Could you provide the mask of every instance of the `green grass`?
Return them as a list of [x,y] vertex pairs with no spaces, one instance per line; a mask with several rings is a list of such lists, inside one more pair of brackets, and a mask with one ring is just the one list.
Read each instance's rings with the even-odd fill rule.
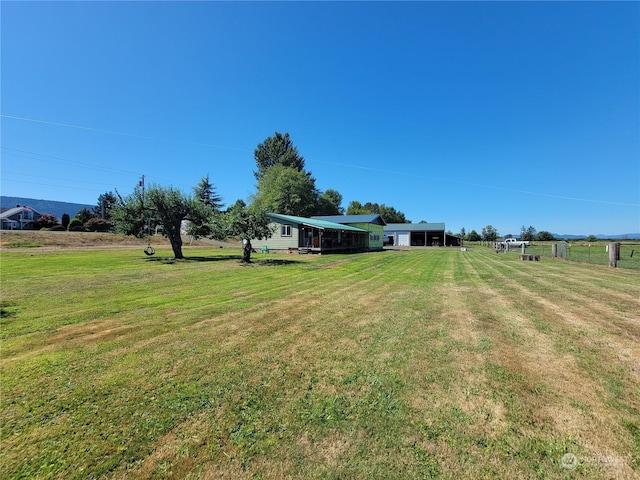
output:
[[[590,243],[582,241],[568,242],[567,251],[567,260],[598,265],[609,265],[609,254],[607,248],[609,241],[598,241]],[[620,258],[618,262],[618,268],[635,269],[640,271],[640,242],[627,240],[621,242],[620,253]],[[527,253],[537,254],[552,258],[552,244],[556,242],[534,242],[526,250]],[[517,255],[522,252],[520,248],[512,248],[509,253],[511,255]]]
[[[465,252],[449,249],[324,256],[256,254],[252,265],[240,265],[240,251],[185,247],[185,261],[172,261],[169,248],[148,259],[138,249],[42,252],[3,251],[0,255],[2,305],[1,346],[2,388],[0,478],[456,478],[631,478],[640,474],[640,382],[638,376],[640,284],[639,272],[558,261],[525,262],[478,248]],[[563,469],[560,458],[570,452],[580,460],[575,470]]]

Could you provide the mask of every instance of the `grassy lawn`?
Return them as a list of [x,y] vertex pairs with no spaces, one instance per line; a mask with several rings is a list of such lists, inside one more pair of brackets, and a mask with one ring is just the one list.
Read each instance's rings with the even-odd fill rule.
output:
[[[585,241],[568,242],[567,251],[567,260],[585,263],[590,263],[598,265],[609,265],[609,256],[608,249],[609,241],[598,241],[590,243]],[[633,269],[640,270],[640,243],[636,240],[629,240],[620,242],[620,258],[618,261],[618,268]],[[537,254],[552,258],[552,245],[557,242],[540,242],[536,241],[530,246],[526,248],[526,253]],[[509,251],[508,255],[517,255],[521,253],[521,248],[515,247]],[[492,245],[484,248],[493,249]]]
[[640,272],[562,261],[525,262],[478,247],[465,252],[447,248],[326,256],[255,254],[253,265],[240,266],[240,250],[186,246],[186,261],[171,261],[169,247],[159,247],[154,258],[129,248],[42,251],[37,246],[0,252],[2,326],[0,332],[2,384],[0,478],[142,478],[209,479],[226,478],[395,479],[428,478],[637,478],[640,474]]

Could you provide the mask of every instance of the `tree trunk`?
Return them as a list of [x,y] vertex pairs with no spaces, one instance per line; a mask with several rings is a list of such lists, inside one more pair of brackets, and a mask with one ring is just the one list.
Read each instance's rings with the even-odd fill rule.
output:
[[168,229],[166,232],[168,238],[169,238],[174,255],[174,259],[183,259],[184,257],[182,251],[182,240],[179,228],[178,228],[177,232],[172,229]]
[[248,240],[243,240],[243,258],[242,262],[245,263],[250,263],[251,261],[251,254],[252,246],[250,241]]

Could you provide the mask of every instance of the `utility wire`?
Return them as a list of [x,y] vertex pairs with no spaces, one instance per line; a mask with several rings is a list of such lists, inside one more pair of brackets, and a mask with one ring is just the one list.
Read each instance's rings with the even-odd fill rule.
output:
[[202,142],[195,142],[186,140],[148,136],[123,132],[96,128],[56,122],[42,120],[24,117],[10,115],[0,114],[0,117],[9,119],[43,124],[57,126],[67,128],[77,129],[96,132],[142,139],[157,141],[170,141],[194,145],[204,146],[223,149],[246,152],[252,152],[250,149],[225,146],[221,145]]
[[[516,189],[491,185],[466,182],[444,178],[435,177],[414,173],[380,169],[357,165],[317,160],[315,162],[357,169],[374,171],[386,174],[409,176],[446,182],[461,185],[498,190],[527,195],[537,196],[567,200],[612,205],[623,206],[640,207],[640,204],[627,203],[603,200],[575,197]],[[196,145],[247,152],[252,151],[244,148],[229,147],[213,144],[147,136],[96,128],[42,120],[24,117],[10,115],[0,114],[0,117],[15,120],[31,122],[104,133],[151,140],[161,140],[165,141],[170,140],[178,142]],[[52,156],[41,155],[50,158],[57,158]],[[83,163],[66,160],[64,160],[73,163]],[[96,168],[106,168],[93,165],[92,166]],[[119,171],[113,168],[112,171]],[[133,174],[133,172],[125,172]]]

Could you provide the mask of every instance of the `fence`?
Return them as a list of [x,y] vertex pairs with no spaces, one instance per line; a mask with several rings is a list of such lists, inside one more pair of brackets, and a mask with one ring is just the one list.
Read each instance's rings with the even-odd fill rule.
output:
[[[566,260],[587,263],[602,265],[609,265],[609,256],[608,249],[609,241],[603,241],[594,243],[578,242],[566,242]],[[640,270],[640,243],[627,241],[620,244],[620,257],[617,263],[618,268],[636,269]],[[553,244],[558,243],[558,256],[563,247],[559,242],[534,242],[526,248],[526,253],[538,255],[551,259]],[[509,250],[508,254],[517,255],[521,253],[521,247],[514,247]],[[485,246],[493,246],[484,241]]]

